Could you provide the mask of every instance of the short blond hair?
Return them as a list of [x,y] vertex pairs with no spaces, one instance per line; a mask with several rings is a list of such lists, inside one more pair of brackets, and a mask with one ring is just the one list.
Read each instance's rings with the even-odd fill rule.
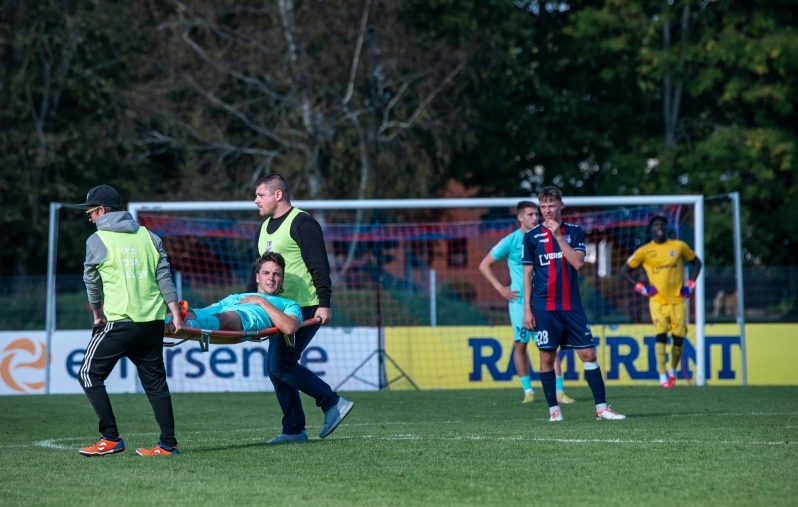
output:
[[538,196],[539,202],[550,201],[557,201],[562,202],[562,193],[559,188],[552,186],[547,186],[542,189]]

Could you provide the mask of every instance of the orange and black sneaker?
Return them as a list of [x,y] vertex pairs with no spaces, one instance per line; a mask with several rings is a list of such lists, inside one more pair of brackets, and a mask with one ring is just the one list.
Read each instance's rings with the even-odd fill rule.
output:
[[136,454],[143,456],[174,455],[180,454],[179,453],[177,446],[171,447],[166,446],[159,441],[155,447],[151,449],[139,448],[136,450]]
[[189,309],[189,308],[188,304],[186,300],[180,300],[178,303],[181,319],[185,319],[186,316]]
[[79,453],[88,457],[105,455],[123,452],[125,449],[124,441],[120,438],[117,440],[112,440],[108,439],[103,435],[98,442],[92,446],[79,448]]

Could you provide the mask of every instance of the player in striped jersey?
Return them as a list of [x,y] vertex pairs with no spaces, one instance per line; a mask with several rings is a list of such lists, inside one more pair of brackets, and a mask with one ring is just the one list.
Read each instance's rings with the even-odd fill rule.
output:
[[[501,239],[490,251],[479,265],[479,270],[501,296],[508,300],[508,309],[514,337],[513,352],[514,365],[525,394],[522,404],[534,402],[534,392],[530,379],[530,368],[526,344],[534,337],[534,332],[527,331],[523,324],[523,300],[521,296],[523,289],[523,268],[521,262],[522,245],[524,234],[539,223],[539,208],[533,201],[520,201],[516,207],[516,214],[520,228]],[[505,286],[497,279],[492,270],[494,264],[506,257],[511,282],[510,286]],[[558,401],[563,404],[570,404],[576,401],[566,395],[563,389],[559,357],[555,362]]]
[[556,383],[554,364],[558,348],[575,350],[584,364],[586,380],[593,394],[596,407],[596,418],[613,420],[626,418],[610,408],[605,399],[605,384],[596,357],[592,334],[583,309],[579,292],[578,271],[584,264],[585,253],[584,232],[578,225],[562,222],[561,211],[564,207],[560,190],[550,185],[541,191],[538,197],[543,223],[524,234],[522,261],[524,267],[524,325],[527,329],[536,331],[536,342],[540,355],[540,375],[544,393],[550,410],[550,421],[559,421],[563,419],[556,395]]

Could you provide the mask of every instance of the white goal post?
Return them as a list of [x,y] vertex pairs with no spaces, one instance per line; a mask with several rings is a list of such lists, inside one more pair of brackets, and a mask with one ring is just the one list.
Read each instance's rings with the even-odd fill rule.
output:
[[[346,200],[296,200],[291,203],[299,208],[307,210],[355,210],[400,209],[463,208],[487,208],[512,207],[522,200],[531,200],[537,203],[537,197],[524,196],[511,198],[470,198],[424,199]],[[699,258],[704,259],[704,195],[665,195],[661,196],[574,197],[564,197],[563,201],[566,206],[635,206],[680,204],[693,206],[694,222],[694,237],[695,253]],[[207,211],[211,209],[219,211],[253,211],[254,201],[223,201],[217,202],[188,201],[184,202],[130,202],[127,209],[136,219],[139,212]],[[703,269],[696,281],[695,298],[697,303],[695,312],[696,346],[696,384],[702,386],[706,384],[705,309],[705,294],[704,273]],[[742,355],[743,385],[745,385],[745,357],[744,342],[742,342]],[[739,318],[742,340],[744,322]]]

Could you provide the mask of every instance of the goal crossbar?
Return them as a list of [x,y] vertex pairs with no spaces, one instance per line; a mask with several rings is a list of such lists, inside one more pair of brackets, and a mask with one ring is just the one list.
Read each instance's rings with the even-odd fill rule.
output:
[[[534,197],[524,196],[513,198],[466,198],[420,199],[348,200],[295,200],[291,203],[298,208],[309,210],[410,209],[496,207],[512,207],[522,200],[530,200],[537,203],[538,199]],[[678,204],[697,205],[703,202],[703,195],[666,195],[664,196],[613,196],[591,197],[564,197],[563,201],[566,206],[622,206]],[[128,209],[135,218],[140,211],[201,211],[208,210],[209,201],[183,201],[181,202],[129,202]],[[246,211],[255,209],[254,201],[213,201],[213,209],[221,211]]]

